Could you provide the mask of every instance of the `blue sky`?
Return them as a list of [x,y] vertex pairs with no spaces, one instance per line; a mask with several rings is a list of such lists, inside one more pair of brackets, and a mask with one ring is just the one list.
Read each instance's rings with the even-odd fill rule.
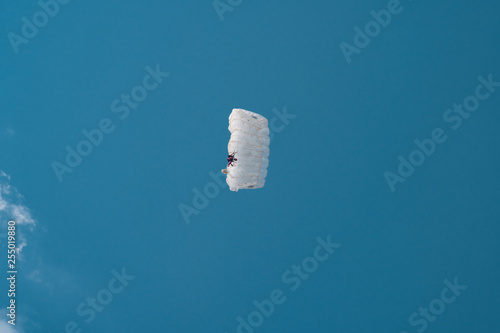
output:
[[[60,5],[45,0],[54,17],[43,16],[39,2],[6,2],[0,14],[0,93],[2,97],[0,131],[0,200],[1,252],[6,251],[6,221],[15,219],[18,233],[17,326],[6,324],[7,283],[3,282],[0,332],[138,332],[142,331],[227,333],[234,332],[496,332],[500,324],[498,238],[500,231],[498,156],[500,97],[500,48],[498,44],[500,5],[497,1],[438,3],[423,0],[379,1],[254,2],[220,0],[217,10],[211,1],[107,1],[70,2]],[[268,175],[263,189],[232,192],[210,176],[226,166],[228,116],[233,108],[245,108],[275,121]],[[72,168],[66,164],[67,148],[77,150],[87,132],[108,131],[97,135],[91,152]],[[392,11],[390,22],[356,37],[375,19],[371,11],[383,15]],[[417,163],[410,175],[398,172],[400,158]],[[267,305],[270,298],[277,301],[268,317],[253,302]],[[196,191],[216,191],[195,208]],[[427,142],[430,154],[419,153],[414,140]],[[184,204],[197,211],[186,220],[180,209]],[[33,14],[40,23],[36,34],[24,25],[33,23]],[[58,177],[53,162],[71,169]],[[428,143],[436,129],[445,142]],[[357,51],[347,57],[340,46],[348,44]],[[91,310],[92,297],[107,303]],[[136,95],[142,101],[126,103],[127,95]],[[453,108],[465,102],[472,111]],[[0,264],[7,276],[5,258]]]

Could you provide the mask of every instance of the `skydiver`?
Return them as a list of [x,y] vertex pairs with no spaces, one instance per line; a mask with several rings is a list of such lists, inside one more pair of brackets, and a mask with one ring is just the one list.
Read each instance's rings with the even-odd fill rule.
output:
[[233,166],[233,162],[234,164],[237,160],[234,156],[236,152],[232,152],[234,153],[228,155],[227,161],[228,163],[228,167],[231,166]]

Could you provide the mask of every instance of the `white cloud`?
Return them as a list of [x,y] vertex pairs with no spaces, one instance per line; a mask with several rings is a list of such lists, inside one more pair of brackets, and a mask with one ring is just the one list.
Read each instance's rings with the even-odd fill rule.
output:
[[17,333],[20,332],[13,327],[16,327],[12,325],[7,323],[7,322],[2,319],[1,321],[0,319],[0,332],[3,333]]
[[[10,180],[10,176],[0,170],[0,228],[1,226],[0,234],[2,237],[6,237],[7,225],[8,221],[13,220],[16,222],[16,226],[23,225],[28,226],[32,232],[36,223],[31,214],[29,208],[24,205],[22,195],[18,193],[17,189],[9,184]],[[26,238],[24,236],[20,231],[16,229],[16,250],[19,257],[20,255],[22,250],[27,244]]]
[[28,208],[22,204],[23,197],[18,193],[16,189],[9,184],[10,176],[4,172],[0,170],[0,216],[5,217],[9,219],[14,219],[18,225],[23,224],[35,224],[35,223]]

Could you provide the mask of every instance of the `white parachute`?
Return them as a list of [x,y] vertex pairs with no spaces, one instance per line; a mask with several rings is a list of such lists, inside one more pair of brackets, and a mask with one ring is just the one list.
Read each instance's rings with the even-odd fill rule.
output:
[[240,189],[252,189],[264,187],[269,161],[269,145],[270,141],[268,123],[267,119],[259,114],[244,110],[234,108],[229,117],[229,130],[231,134],[230,140],[228,144],[228,156],[234,156],[234,161],[228,164],[228,168],[221,171],[227,175],[226,181],[231,191],[237,191]]

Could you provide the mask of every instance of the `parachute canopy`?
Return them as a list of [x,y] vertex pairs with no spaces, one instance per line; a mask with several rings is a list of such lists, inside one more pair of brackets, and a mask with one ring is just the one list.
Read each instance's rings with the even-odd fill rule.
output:
[[234,154],[235,162],[232,163],[225,169],[221,171],[227,175],[226,181],[231,191],[237,191],[240,189],[252,189],[264,187],[269,161],[269,145],[270,141],[268,123],[267,119],[259,114],[244,110],[234,108],[229,117],[229,130],[231,134],[230,140],[228,144],[228,155]]

